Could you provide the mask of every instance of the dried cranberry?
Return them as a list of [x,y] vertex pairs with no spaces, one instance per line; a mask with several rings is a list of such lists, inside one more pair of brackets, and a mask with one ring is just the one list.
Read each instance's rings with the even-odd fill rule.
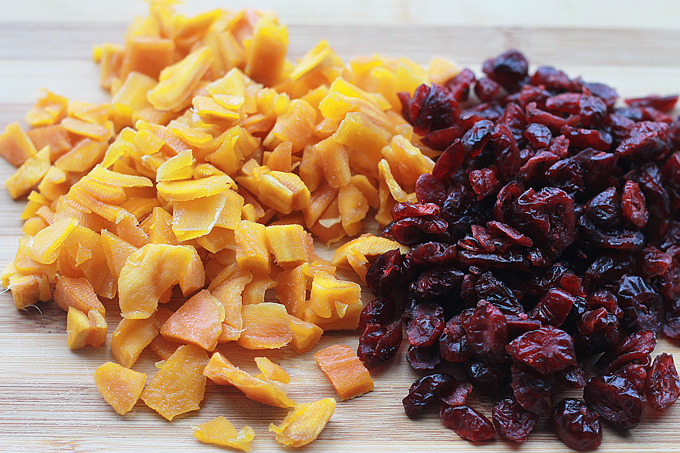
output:
[[438,342],[439,338],[443,331],[445,326],[443,309],[437,304],[432,304],[439,308],[438,312],[432,313],[421,313],[415,316],[408,322],[407,329],[407,336],[410,344],[414,346],[423,348],[431,346]]
[[563,330],[550,326],[546,326],[539,329],[530,331],[513,340],[506,348],[515,360],[528,365],[544,375],[554,372],[558,372],[576,364],[576,357],[574,347],[573,338]]
[[359,330],[363,332],[367,324],[380,324],[378,325],[386,324],[393,316],[396,310],[396,304],[394,299],[390,298],[377,298],[365,305],[361,311],[359,323]]
[[558,382],[559,383],[567,388],[576,389],[582,388],[586,385],[585,374],[585,367],[581,364],[569,368],[557,373],[556,377]]
[[637,363],[628,363],[610,374],[627,379],[640,395],[644,395],[645,391],[645,383],[648,375],[647,366]]
[[590,379],[584,389],[584,399],[593,409],[599,413],[601,417],[610,422],[616,427],[630,429],[638,425],[641,419],[644,408],[644,401],[632,384],[627,379],[616,376],[599,376]]
[[445,185],[439,180],[427,172],[417,179],[415,187],[415,193],[419,203],[433,203],[441,206],[446,198],[447,194]]
[[379,256],[369,268],[366,275],[366,282],[371,288],[376,297],[381,297],[385,298],[389,296],[399,281],[401,274],[402,255],[398,248],[391,251],[386,252]]
[[625,98],[625,103],[633,107],[652,107],[667,113],[673,110],[678,100],[678,94],[674,95],[663,96],[655,95],[651,95],[639,98]]
[[551,288],[539,301],[529,314],[530,318],[538,320],[544,325],[551,325],[557,327],[562,326],[572,308],[575,298],[562,288]]
[[540,415],[549,416],[551,410],[553,405],[555,379],[554,375],[544,376],[529,367],[515,362],[511,367],[512,381],[511,385],[515,398],[521,406],[527,410]]
[[442,396],[442,402],[450,406],[457,406],[464,405],[467,399],[468,395],[472,392],[473,388],[472,384],[465,382],[459,382],[453,390],[449,394]]
[[468,406],[453,406],[443,405],[440,412],[440,417],[444,426],[452,430],[461,437],[470,441],[489,441],[495,439],[495,431],[492,423],[483,414]]
[[503,438],[517,442],[524,442],[529,434],[533,429],[538,419],[537,415],[524,409],[517,401],[511,398],[506,398],[498,401],[493,408],[492,413],[492,420],[498,434]]
[[432,84],[431,86],[421,85],[416,89],[412,98],[406,93],[399,93],[399,97],[402,105],[402,113],[405,119],[414,125],[414,131],[419,134],[423,135],[431,130],[436,130],[451,126],[457,117],[459,112],[458,103],[449,90],[437,84]]
[[460,319],[460,314],[451,318],[447,323],[440,337],[439,342],[440,353],[443,359],[448,361],[461,363],[466,361],[470,358],[471,352],[467,342],[467,337]]
[[453,376],[443,373],[436,373],[421,378],[414,381],[409,390],[408,394],[403,400],[403,404],[407,417],[413,417],[421,413],[425,406],[440,399],[442,397],[449,394],[456,386],[458,382]]
[[623,157],[640,162],[645,162],[662,158],[668,153],[668,139],[670,130],[668,124],[649,121],[643,121],[636,124],[631,132],[630,137],[626,139],[617,147],[616,152]]
[[575,450],[594,450],[601,444],[602,436],[602,432],[599,414],[581,401],[570,398],[565,398],[556,405],[552,414],[552,419],[555,430],[558,436],[566,446]]
[[646,206],[646,200],[637,183],[630,180],[626,182],[623,190],[622,201],[622,213],[630,222],[638,228],[641,229],[646,226],[649,216]]
[[507,343],[507,328],[505,318],[503,314],[497,307],[486,301],[482,300],[472,312],[466,311],[461,314],[461,322],[466,332],[467,338],[467,343],[472,353],[477,356],[488,361],[493,361],[502,360],[505,355],[505,346]]
[[492,59],[486,60],[483,65],[483,72],[491,79],[497,82],[510,92],[517,91],[525,81],[528,75],[528,61],[522,53],[516,50],[510,50]]
[[458,74],[446,82],[445,86],[452,92],[453,98],[460,102],[465,101],[468,99],[470,87],[476,80],[473,72],[469,69],[465,68]]
[[438,346],[419,347],[411,345],[407,351],[406,358],[411,367],[416,370],[433,370],[440,364],[442,359],[439,350]]
[[645,393],[647,401],[654,409],[661,411],[667,409],[677,400],[680,395],[680,379],[672,355],[662,353],[656,357],[647,375],[645,385]]
[[360,337],[357,355],[367,368],[372,368],[388,360],[394,356],[398,350],[402,340],[402,326],[400,320],[386,326],[382,326],[377,324],[367,324],[364,331]]

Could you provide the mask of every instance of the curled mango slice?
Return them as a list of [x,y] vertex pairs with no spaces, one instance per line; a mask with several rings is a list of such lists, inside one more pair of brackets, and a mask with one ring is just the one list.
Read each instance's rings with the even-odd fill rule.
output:
[[275,433],[277,442],[287,446],[296,447],[301,447],[314,441],[325,427],[328,421],[335,411],[336,401],[332,398],[327,398],[310,403],[296,405],[286,416],[279,426],[271,424],[269,430]]
[[273,349],[282,347],[291,342],[293,338],[293,334],[288,321],[289,316],[285,308],[282,304],[274,303],[260,303],[256,304],[245,305],[242,310],[243,326],[243,331],[237,341],[238,344],[248,349]]
[[141,319],[150,317],[156,309],[160,297],[170,288],[178,283],[185,294],[190,294],[204,285],[204,276],[203,265],[195,249],[190,246],[175,246],[160,244],[148,244],[130,255],[122,269],[118,280],[120,309],[123,316],[132,319]]
[[253,400],[270,406],[286,408],[295,406],[295,402],[288,398],[285,391],[275,382],[254,377],[243,371],[229,362],[221,353],[215,351],[206,367],[204,373],[209,379],[218,384],[223,385],[233,385],[243,392],[247,397]]
[[222,324],[225,315],[224,308],[221,302],[213,296],[207,290],[203,290],[185,302],[163,325],[160,332],[165,338],[176,342],[191,343],[210,351],[215,348],[222,330]]
[[138,400],[142,392],[146,379],[146,374],[134,371],[112,362],[107,362],[96,369],[94,373],[94,379],[97,387],[105,400],[118,414],[123,415],[131,410]]
[[317,363],[321,369],[331,382],[341,400],[347,400],[371,391],[373,390],[374,384],[369,372],[360,360],[352,348],[345,345],[332,345],[321,350],[314,354]]
[[254,439],[255,435],[251,427],[246,425],[239,432],[224,416],[220,416],[212,420],[194,427],[194,437],[201,442],[214,444],[239,449],[245,451],[250,451],[250,442]]
[[190,344],[182,346],[169,358],[165,362],[141,394],[141,398],[147,405],[168,420],[171,420],[178,415],[198,409],[205,393],[206,379],[203,373],[208,361],[207,353],[200,347]]

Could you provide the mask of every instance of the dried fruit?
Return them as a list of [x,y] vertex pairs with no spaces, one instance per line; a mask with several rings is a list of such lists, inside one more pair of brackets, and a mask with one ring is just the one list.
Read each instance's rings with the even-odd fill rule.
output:
[[373,390],[373,381],[368,371],[351,348],[344,345],[333,345],[325,348],[314,354],[317,363],[321,369],[331,382],[341,400],[347,400],[356,397]]
[[138,400],[143,390],[146,379],[146,374],[134,371],[111,362],[107,362],[96,369],[94,373],[94,379],[98,389],[107,403],[111,405],[118,414],[123,415],[131,410]]
[[599,415],[593,410],[580,400],[565,398],[556,405],[552,414],[552,418],[556,433],[563,443],[570,448],[577,450],[593,450],[600,446],[602,438],[602,432]]
[[315,440],[325,427],[328,421],[333,414],[335,409],[336,403],[333,398],[327,398],[310,403],[302,404],[297,404],[286,416],[279,426],[271,424],[269,429],[276,434],[276,441],[284,445],[295,447],[300,447],[308,444]]

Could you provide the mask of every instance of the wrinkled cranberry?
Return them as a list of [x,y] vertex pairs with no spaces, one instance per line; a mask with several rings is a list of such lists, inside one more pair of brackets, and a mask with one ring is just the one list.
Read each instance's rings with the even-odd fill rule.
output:
[[626,378],[611,376],[598,376],[590,379],[584,389],[584,399],[601,417],[610,422],[616,427],[630,429],[638,425],[641,419],[644,408],[644,400],[631,383]]
[[441,181],[428,173],[425,173],[416,180],[415,191],[418,202],[423,203],[432,203],[441,206],[446,198],[447,195],[445,186]]
[[622,201],[622,213],[630,222],[638,228],[641,229],[646,226],[649,216],[646,206],[646,200],[637,183],[630,180],[626,182],[623,190]]
[[367,324],[364,331],[360,337],[357,355],[367,368],[372,368],[388,360],[394,356],[398,350],[402,340],[402,325],[400,320],[386,326],[382,326],[377,324]]
[[380,325],[385,324],[394,316],[396,309],[396,304],[394,299],[390,298],[378,298],[373,300],[364,306],[360,314],[359,329],[362,332],[368,324],[378,324]]
[[554,375],[544,376],[529,367],[519,363],[514,363],[511,368],[512,380],[511,385],[515,398],[521,406],[527,410],[540,415],[549,416],[551,410],[553,405],[555,380]]
[[657,95],[651,95],[639,98],[625,98],[625,103],[633,107],[652,107],[667,113],[673,110],[678,100],[678,94],[674,95],[661,96]]
[[451,91],[453,96],[457,101],[462,102],[468,99],[470,87],[476,80],[473,72],[469,69],[466,68],[452,78],[445,82],[445,86]]
[[644,121],[636,124],[631,132],[631,136],[623,141],[615,151],[623,157],[636,161],[645,162],[662,158],[668,151],[668,147],[667,142],[670,130],[668,124],[649,121]]
[[456,386],[458,382],[453,376],[443,373],[435,373],[421,378],[414,381],[409,390],[408,394],[403,400],[403,404],[407,417],[413,417],[421,413],[425,406],[438,400],[442,397],[448,395]]
[[444,317],[444,313],[442,307],[433,303],[429,303],[436,308],[428,312],[422,312],[415,315],[409,321],[407,327],[407,336],[410,344],[417,347],[425,348],[434,345],[439,339],[444,329],[445,324]]
[[573,338],[563,330],[550,326],[546,326],[526,333],[513,340],[506,348],[515,360],[528,365],[544,375],[554,372],[558,372],[576,364],[576,357],[574,347]]
[[522,53],[516,50],[510,50],[492,59],[486,60],[483,65],[483,72],[491,79],[497,82],[509,91],[517,91],[528,76],[528,61]]
[[570,398],[565,398],[556,405],[552,413],[552,419],[555,430],[558,436],[566,446],[575,450],[594,450],[601,444],[602,436],[602,432],[599,414],[584,403],[582,401]]
[[451,318],[447,323],[440,337],[439,342],[440,353],[443,359],[448,361],[461,363],[466,361],[470,358],[471,352],[467,340],[467,336],[460,319],[460,314]]
[[416,370],[426,370],[430,371],[435,369],[440,364],[442,359],[439,350],[438,346],[419,347],[411,345],[406,354],[406,359],[411,367]]
[[558,327],[563,324],[572,308],[575,298],[562,288],[551,288],[538,302],[529,314],[530,318],[538,320],[544,325],[550,325]]
[[467,399],[468,395],[472,392],[473,388],[472,384],[465,382],[459,382],[455,387],[449,394],[442,396],[442,402],[450,406],[457,406],[464,405]]
[[398,248],[381,254],[378,258],[369,268],[366,275],[366,282],[371,288],[376,297],[388,298],[391,293],[399,281],[401,274],[402,255]]
[[645,383],[645,393],[647,401],[654,409],[661,411],[667,409],[677,400],[680,395],[680,379],[672,355],[662,353],[656,357],[647,375]]
[[503,314],[497,307],[486,301],[482,300],[472,312],[468,311],[464,311],[461,315],[461,322],[466,332],[467,338],[467,343],[472,353],[481,358],[490,361],[502,360],[505,355],[505,346],[507,343],[507,328],[505,318]]
[[458,103],[449,90],[440,85],[432,84],[431,86],[421,85],[415,91],[412,98],[406,93],[398,93],[402,106],[402,113],[405,119],[414,125],[414,131],[419,134],[423,135],[433,129],[440,129],[451,126],[457,117],[459,112]]
[[443,425],[452,430],[461,437],[470,441],[489,441],[495,438],[495,431],[492,423],[483,414],[468,406],[453,406],[443,405],[440,414]]
[[492,420],[498,434],[503,438],[517,442],[524,442],[529,434],[533,429],[538,419],[537,415],[524,409],[517,401],[511,398],[506,398],[498,401],[495,405],[492,411]]

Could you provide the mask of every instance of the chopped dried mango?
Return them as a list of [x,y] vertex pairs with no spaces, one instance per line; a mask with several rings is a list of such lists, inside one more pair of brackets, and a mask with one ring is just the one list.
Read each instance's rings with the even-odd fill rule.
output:
[[206,367],[204,373],[211,381],[221,385],[233,385],[243,392],[247,397],[253,400],[270,406],[286,408],[295,406],[295,402],[288,398],[285,391],[275,382],[268,380],[264,380],[254,377],[243,371],[229,362],[221,353],[215,351]]
[[285,308],[282,304],[274,303],[261,303],[257,304],[244,305],[242,310],[243,326],[243,331],[237,341],[240,346],[249,349],[273,349],[282,347],[291,342],[293,338],[293,334],[288,322],[288,314]]
[[198,410],[205,393],[206,378],[203,374],[208,362],[207,354],[203,348],[190,344],[182,346],[169,358],[165,362],[143,391],[141,397],[145,404],[170,421],[178,415],[191,411]]
[[287,446],[296,447],[301,447],[310,443],[315,440],[324,428],[335,410],[336,402],[334,398],[326,398],[311,403],[297,404],[286,416],[279,426],[271,424],[269,430],[275,433],[277,442]]
[[220,416],[212,420],[194,427],[194,437],[201,442],[215,444],[222,446],[230,447],[246,451],[250,451],[250,442],[254,439],[255,435],[251,427],[246,425],[238,432],[232,424],[224,416]]
[[343,345],[332,345],[321,350],[314,354],[317,363],[321,369],[331,382],[341,400],[347,400],[363,394],[372,391],[374,386],[369,372],[359,359],[354,350],[347,346]]
[[160,332],[165,338],[177,342],[194,344],[210,351],[215,348],[222,330],[222,323],[225,317],[224,307],[220,301],[210,294],[208,290],[203,290],[186,301],[163,325]]
[[148,318],[144,319],[122,319],[112,334],[110,345],[112,354],[115,360],[124,367],[129,368],[136,362],[142,352],[159,333],[159,326],[154,314]]
[[138,400],[143,390],[146,379],[146,374],[134,371],[112,362],[107,362],[96,369],[94,373],[94,380],[99,391],[104,399],[118,414],[123,415],[131,410]]

